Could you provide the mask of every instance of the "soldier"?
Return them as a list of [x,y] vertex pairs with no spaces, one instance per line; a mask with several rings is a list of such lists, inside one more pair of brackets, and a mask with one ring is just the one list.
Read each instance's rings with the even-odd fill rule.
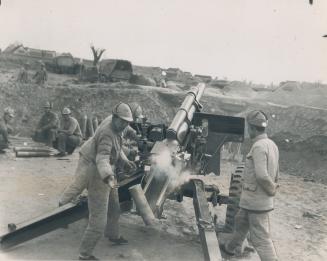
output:
[[33,137],[33,140],[40,142],[44,142],[47,146],[53,147],[53,143],[56,139],[57,129],[58,131],[59,125],[59,119],[57,114],[51,111],[52,107],[52,105],[48,100],[44,105],[43,107],[45,111],[40,120],[35,131],[35,133]]
[[28,83],[28,75],[27,68],[28,70],[28,65],[27,63],[23,65],[20,70],[18,74],[18,76],[17,81],[21,83]]
[[[89,221],[80,246],[80,260],[98,260],[92,253],[105,228],[107,220],[107,215],[108,211],[119,211],[119,202],[117,190],[113,190],[117,185],[114,166],[119,158],[132,168],[135,168],[135,164],[127,159],[122,150],[122,133],[129,123],[133,120],[131,111],[128,105],[124,103],[120,103],[113,108],[113,115],[108,117],[100,124],[95,133],[82,147],[80,151],[80,157],[75,174],[75,178],[73,182],[65,191],[60,200],[59,205],[65,204],[71,201],[81,194],[84,189],[88,190]],[[110,238],[111,242],[119,243],[125,240],[119,235],[115,238]],[[108,210],[109,199],[116,204],[116,208]]]
[[62,120],[60,129],[58,130],[57,141],[57,148],[60,152],[56,155],[60,157],[67,155],[65,154],[69,153],[67,154],[72,154],[77,146],[79,146],[82,140],[82,133],[78,122],[75,118],[71,116],[71,110],[67,107],[63,109],[62,114]]
[[253,143],[252,147],[246,157],[245,173],[244,173],[242,190],[239,205],[240,209],[235,218],[235,231],[230,242],[221,246],[223,251],[229,255],[233,255],[236,248],[241,246],[249,231],[250,233],[250,239],[254,247],[262,260],[266,261],[271,260],[277,260],[277,256],[270,234],[269,214],[274,208],[274,197],[278,188],[279,164],[279,150],[275,143],[267,137],[266,130],[268,122],[267,116],[261,111],[252,111],[247,116],[248,132]]
[[35,76],[34,74],[33,79],[35,79],[35,83],[41,85],[45,85],[43,84],[47,81],[48,77],[46,69],[44,64],[42,62],[41,64],[41,69],[35,73]]
[[[113,188],[111,192],[111,196],[109,199],[109,203],[107,219],[107,225],[105,231],[105,235],[109,240],[114,239],[120,239],[115,241],[115,243],[120,244],[126,244],[129,242],[127,240],[120,236],[119,220],[120,216],[120,207],[118,197],[118,188]],[[125,129],[122,134],[123,139],[123,143],[122,150],[129,160],[134,160],[136,156],[138,151],[135,145],[139,137],[140,133],[129,125]],[[126,166],[123,160],[118,160],[117,162],[115,171],[117,180],[120,181],[130,177],[133,173],[127,164]],[[140,123],[144,119],[143,112],[141,106],[137,103],[128,103],[131,110],[133,119],[133,123]]]
[[14,116],[14,111],[12,108],[8,107],[6,108],[5,108],[3,117],[4,118],[0,119],[0,153],[4,153],[5,151],[3,150],[9,147],[9,143],[8,134],[12,132],[13,130],[11,126],[9,124],[13,119],[15,115]]

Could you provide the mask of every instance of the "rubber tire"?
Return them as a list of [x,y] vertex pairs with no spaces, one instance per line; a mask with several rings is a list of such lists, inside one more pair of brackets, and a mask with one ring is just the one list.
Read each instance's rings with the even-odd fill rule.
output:
[[229,201],[227,205],[225,224],[224,232],[228,233],[232,233],[234,231],[235,217],[239,209],[239,204],[242,188],[242,181],[244,170],[244,164],[240,164],[240,165],[236,167],[236,169],[232,172],[231,177],[229,191]]

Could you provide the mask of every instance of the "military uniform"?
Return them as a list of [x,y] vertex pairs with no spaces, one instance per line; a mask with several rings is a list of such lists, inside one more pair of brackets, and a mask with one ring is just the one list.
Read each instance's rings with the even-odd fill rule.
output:
[[39,122],[37,128],[41,131],[36,131],[33,137],[33,140],[40,142],[44,142],[49,146],[53,147],[53,143],[56,139],[56,134],[59,127],[59,119],[57,114],[53,112],[50,111],[43,114]]
[[20,69],[18,76],[17,81],[21,83],[28,83],[28,75],[27,71],[24,67]]
[[42,70],[37,71],[35,75],[34,74],[33,79],[35,79],[35,83],[38,84],[42,85],[47,81],[48,77],[47,72],[45,68],[40,69]]
[[[80,151],[80,157],[76,171],[74,181],[65,191],[60,201],[61,204],[66,204],[78,196],[87,187],[88,193],[89,221],[80,246],[80,253],[87,255],[91,254],[97,242],[100,238],[104,230],[107,223],[107,215],[110,211],[114,212],[113,217],[114,221],[119,214],[119,207],[118,190],[110,188],[103,180],[114,174],[115,165],[120,156],[122,145],[122,138],[121,133],[116,132],[112,124],[112,119],[110,115],[98,127],[93,137],[88,140],[82,147]],[[114,239],[119,238],[119,228],[112,224],[113,229],[105,233]],[[108,209],[109,200],[112,207]]]
[[279,173],[279,153],[278,148],[274,142],[267,137],[267,134],[263,133],[255,137],[251,149],[246,158],[245,173],[244,172],[242,191],[239,205],[240,209],[235,218],[235,231],[231,240],[226,246],[226,251],[231,252],[242,244],[249,231],[250,233],[250,238],[253,245],[257,251],[261,259],[265,261],[277,260],[277,256],[270,234],[269,212],[274,209],[274,197],[276,190]]
[[[58,134],[57,139],[57,149],[62,153],[68,152],[69,154],[73,153],[73,152],[77,146],[79,146],[82,140],[82,134],[78,121],[73,117],[69,116],[68,120],[63,120],[61,123],[61,127]],[[66,132],[60,132],[60,130],[64,130]]]
[[1,151],[9,146],[8,133],[10,133],[11,129],[7,123],[6,123],[4,119],[0,119],[0,151]]

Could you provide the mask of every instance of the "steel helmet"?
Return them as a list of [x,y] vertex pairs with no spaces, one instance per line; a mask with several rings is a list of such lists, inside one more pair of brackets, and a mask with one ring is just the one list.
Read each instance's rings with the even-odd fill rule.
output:
[[268,123],[268,119],[267,115],[263,112],[258,110],[253,110],[255,111],[251,111],[247,116],[246,119],[248,123],[248,124],[259,127],[267,127]]
[[4,114],[7,115],[8,115],[13,118],[14,118],[15,114],[14,110],[10,107],[6,107],[4,110]]
[[134,121],[136,118],[140,118],[143,119],[144,117],[142,108],[138,103],[134,102],[133,103],[129,103],[129,104],[133,117]]
[[52,104],[48,101],[45,102],[43,107],[46,108],[52,108]]
[[66,107],[62,110],[62,114],[64,115],[68,115],[71,114],[71,110],[67,107]]
[[128,104],[124,103],[121,102],[114,107],[113,111],[113,115],[115,115],[120,118],[128,122],[133,122],[133,117],[130,106]]

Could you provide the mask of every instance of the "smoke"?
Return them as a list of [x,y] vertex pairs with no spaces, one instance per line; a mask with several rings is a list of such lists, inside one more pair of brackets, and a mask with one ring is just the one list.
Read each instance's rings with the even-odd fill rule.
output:
[[175,191],[183,185],[189,181],[191,172],[185,169],[185,162],[177,157],[173,156],[169,148],[164,148],[160,153],[152,156],[152,167],[151,169],[156,179],[162,180],[164,182],[169,179],[168,193]]

